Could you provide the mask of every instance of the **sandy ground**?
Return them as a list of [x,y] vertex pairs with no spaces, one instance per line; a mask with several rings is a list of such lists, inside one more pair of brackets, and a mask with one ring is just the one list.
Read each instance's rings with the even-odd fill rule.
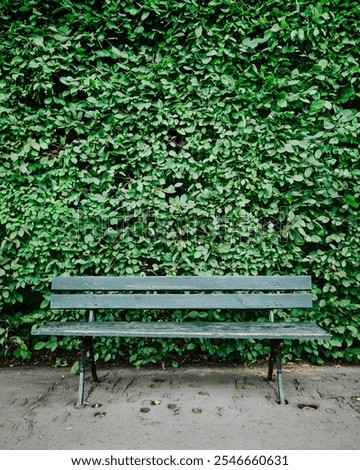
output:
[[323,450],[328,449],[341,450],[360,449],[360,366],[330,367],[315,367],[304,364],[286,364],[284,368],[285,395],[290,404],[278,406],[275,384],[266,382],[266,366],[238,367],[208,367],[169,369],[99,369],[101,383],[94,386],[89,375],[86,382],[86,400],[90,404],[81,410],[73,408],[79,379],[70,375],[69,369],[34,366],[0,368],[0,449],[13,449],[122,450],[200,449],[211,450],[237,449],[258,450]]

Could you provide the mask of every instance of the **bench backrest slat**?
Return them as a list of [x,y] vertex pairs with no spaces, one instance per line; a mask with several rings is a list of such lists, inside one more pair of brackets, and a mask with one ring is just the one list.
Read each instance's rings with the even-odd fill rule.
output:
[[312,298],[311,294],[102,294],[53,294],[51,300],[51,309],[111,309],[115,308],[126,309],[200,309],[198,310],[222,308],[223,309],[268,309],[291,308],[312,308]]
[[52,290],[57,291],[167,291],[266,291],[284,291],[311,290],[311,276],[158,276],[121,276],[117,277],[97,276],[74,276],[72,277],[57,277],[53,279],[52,286]]

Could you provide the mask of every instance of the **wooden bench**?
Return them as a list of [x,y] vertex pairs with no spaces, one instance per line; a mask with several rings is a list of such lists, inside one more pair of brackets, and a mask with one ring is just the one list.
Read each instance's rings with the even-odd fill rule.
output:
[[[92,342],[94,337],[138,337],[161,338],[224,338],[270,340],[271,349],[269,358],[268,381],[273,379],[273,365],[276,358],[277,366],[277,386],[280,404],[285,404],[282,376],[282,351],[284,339],[328,339],[332,336],[313,322],[275,322],[274,309],[312,308],[311,276],[163,276],[77,277],[55,277],[52,283],[51,309],[62,310],[86,309],[88,317],[88,321],[63,321],[51,322],[33,330],[32,335],[73,336],[81,338],[81,347],[80,376],[76,407],[84,406],[84,394],[85,360],[89,352],[93,380],[98,381],[93,353]],[[269,320],[246,322],[196,321],[192,322],[160,321],[143,322],[139,321],[96,321],[95,311],[105,309],[166,310],[190,309],[202,311],[210,309],[257,310],[266,310],[269,315]]]

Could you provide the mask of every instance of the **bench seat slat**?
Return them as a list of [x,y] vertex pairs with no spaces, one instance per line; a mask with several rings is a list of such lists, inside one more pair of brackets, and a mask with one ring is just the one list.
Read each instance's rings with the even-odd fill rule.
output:
[[85,336],[98,337],[102,336],[123,337],[181,338],[229,338],[246,339],[250,338],[259,339],[328,339],[332,337],[315,323],[309,322],[274,323],[266,322],[163,322],[104,322],[100,321],[92,322],[84,322],[67,321],[63,322],[51,322],[33,331],[33,335]]
[[62,276],[60,277],[55,277],[52,282],[52,290],[59,291],[162,291],[170,290],[173,291],[188,291],[201,290],[205,291],[220,290],[225,290],[229,291],[238,290],[259,290],[263,291],[272,290],[311,290],[311,276],[158,276],[121,276],[117,277],[111,276]]
[[215,309],[219,308],[226,309],[250,309],[293,308],[312,308],[312,298],[311,294],[53,294],[51,300],[51,309],[58,309],[165,309]]

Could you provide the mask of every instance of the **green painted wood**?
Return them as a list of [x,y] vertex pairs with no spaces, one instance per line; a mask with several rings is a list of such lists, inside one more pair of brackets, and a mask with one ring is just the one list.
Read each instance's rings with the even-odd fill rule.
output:
[[210,309],[267,309],[290,308],[312,308],[312,298],[311,294],[102,294],[53,294],[51,300],[51,309],[113,309],[117,308],[124,309]]
[[243,322],[239,323],[233,322],[196,322],[192,323],[186,322],[100,322],[52,322],[33,331],[32,334],[37,335],[109,337],[141,337],[164,338],[227,338],[247,339],[251,338],[258,339],[328,339],[332,337],[315,323],[307,322],[275,323]]
[[55,277],[52,282],[52,289],[56,291],[192,291],[196,290],[203,291],[224,291],[259,290],[263,291],[276,290],[311,290],[311,276],[145,276],[121,276],[117,277],[97,276],[75,276],[73,277]]

